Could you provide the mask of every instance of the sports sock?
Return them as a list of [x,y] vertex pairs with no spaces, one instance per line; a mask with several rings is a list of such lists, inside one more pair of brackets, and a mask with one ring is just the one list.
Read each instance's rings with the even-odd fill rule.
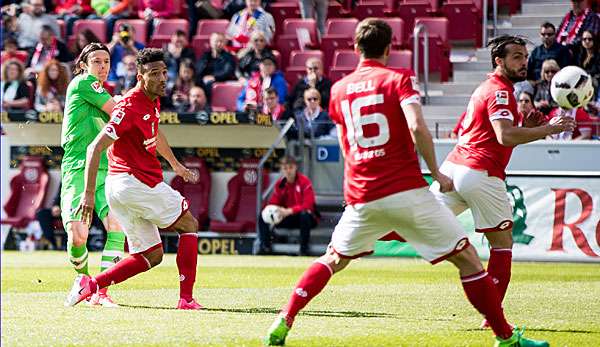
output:
[[117,263],[95,277],[95,281],[100,289],[113,284],[117,284],[142,272],[148,271],[151,267],[147,259],[142,254],[133,254]]
[[504,340],[512,336],[512,328],[507,322],[502,309],[499,295],[491,277],[485,270],[473,275],[461,277],[462,284],[467,297],[470,302],[485,318],[489,322],[490,326],[496,335]]
[[108,268],[112,266],[123,258],[123,251],[125,239],[125,234],[121,231],[108,231],[107,234],[107,238],[104,249],[102,253],[100,272],[104,271]]
[[319,294],[326,285],[333,274],[332,270],[329,266],[319,262],[314,262],[304,273],[297,284],[287,305],[283,308],[282,313],[286,316],[287,324],[291,326],[295,317],[299,311],[305,307],[315,296]]
[[177,252],[176,261],[179,272],[180,284],[180,298],[184,299],[189,302],[193,299],[193,288],[196,277],[196,270],[198,254],[198,243],[197,234],[193,233],[180,234],[179,240],[179,244]]
[[487,271],[492,278],[496,286],[501,302],[503,300],[509,284],[511,275],[512,251],[511,249],[506,249],[492,248],[490,251],[490,256]]
[[79,246],[75,246],[70,242],[68,242],[68,246],[69,259],[71,263],[74,267],[75,271],[81,274],[89,275],[88,266],[88,252],[85,243]]

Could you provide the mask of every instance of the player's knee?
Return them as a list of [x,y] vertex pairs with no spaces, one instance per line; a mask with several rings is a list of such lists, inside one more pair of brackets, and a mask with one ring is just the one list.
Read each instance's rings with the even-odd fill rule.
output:
[[73,246],[78,247],[79,247],[86,244],[87,242],[87,235],[83,235],[78,233],[73,233],[71,237],[71,242]]
[[151,267],[154,267],[158,265],[162,262],[163,258],[163,252],[161,248],[160,251],[155,251],[151,253],[147,254],[144,254],[144,256],[148,261],[149,262]]
[[346,258],[341,258],[337,253],[328,251],[327,253],[317,260],[319,262],[327,266],[335,273],[341,271],[349,264],[351,260]]
[[447,259],[461,270],[471,273],[476,272],[483,270],[483,267],[473,246],[469,246],[460,252]]

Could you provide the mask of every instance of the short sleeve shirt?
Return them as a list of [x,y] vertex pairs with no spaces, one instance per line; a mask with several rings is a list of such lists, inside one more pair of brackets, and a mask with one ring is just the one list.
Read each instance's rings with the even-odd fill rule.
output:
[[342,128],[342,146],[345,156],[344,192],[346,201],[351,204],[369,202],[396,193],[426,186],[427,184],[422,176],[418,160],[406,119],[401,107],[413,103],[419,103],[419,94],[413,84],[414,80],[412,71],[404,69],[390,69],[375,60],[363,60],[355,71],[334,84],[332,88],[329,110],[331,119]]
[[144,92],[137,88],[133,88],[117,104],[112,113],[110,120],[104,129],[104,133],[116,141],[108,148],[109,174],[127,173],[131,174],[143,183],[152,188],[163,181],[162,168],[156,155],[158,128],[160,117],[158,100],[154,101],[147,97]]
[[[110,116],[101,109],[111,97],[97,78],[89,74],[83,74],[75,77],[70,83],[67,90],[62,127],[61,144],[64,150],[62,165],[62,170],[66,171],[85,168],[86,152],[88,146],[102,130]],[[103,151],[100,161],[99,169],[107,169],[108,165],[106,154]]]
[[506,167],[509,161],[514,147],[502,145],[498,141],[491,122],[495,120],[503,119],[511,121],[514,126],[518,126],[519,120],[519,114],[517,110],[517,103],[513,94],[514,90],[511,82],[499,74],[493,73],[475,90],[471,97],[466,114],[461,124],[458,142],[446,159],[452,162],[478,170],[487,171],[488,175],[504,179]]

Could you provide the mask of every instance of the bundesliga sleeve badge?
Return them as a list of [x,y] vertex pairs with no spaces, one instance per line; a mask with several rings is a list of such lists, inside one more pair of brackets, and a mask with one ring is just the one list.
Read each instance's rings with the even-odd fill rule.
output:
[[102,86],[99,81],[96,81],[91,84],[92,89],[98,93],[102,93],[104,92],[104,88]]
[[508,105],[509,103],[509,95],[508,91],[502,90],[498,91],[497,90],[495,96],[496,98],[496,104],[501,105]]

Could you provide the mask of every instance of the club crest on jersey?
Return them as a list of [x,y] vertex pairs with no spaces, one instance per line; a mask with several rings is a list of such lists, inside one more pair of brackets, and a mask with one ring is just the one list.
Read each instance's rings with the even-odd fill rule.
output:
[[104,91],[104,89],[99,81],[96,81],[91,84],[92,89],[98,93],[103,93]]
[[508,105],[509,103],[509,95],[508,91],[502,90],[500,91],[496,91],[496,95],[495,93],[496,99],[496,104],[501,105]]

